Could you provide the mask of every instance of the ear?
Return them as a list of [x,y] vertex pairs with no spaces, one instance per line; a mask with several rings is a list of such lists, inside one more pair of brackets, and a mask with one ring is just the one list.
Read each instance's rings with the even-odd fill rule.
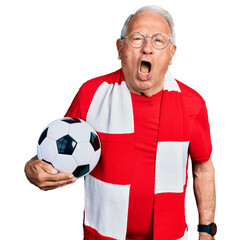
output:
[[119,38],[116,42],[117,49],[118,53],[118,59],[121,59],[121,54],[123,45],[123,41],[120,39]]
[[174,55],[176,51],[176,45],[171,45],[170,50],[170,58],[169,65],[173,64],[172,63],[172,60]]

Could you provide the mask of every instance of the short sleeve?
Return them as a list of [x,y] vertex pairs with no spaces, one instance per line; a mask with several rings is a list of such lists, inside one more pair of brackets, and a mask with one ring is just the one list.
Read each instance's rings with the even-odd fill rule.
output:
[[208,115],[205,103],[202,108],[193,121],[193,124],[191,134],[189,149],[189,153],[193,161],[201,162],[205,162],[209,160],[211,155],[212,149],[211,139],[210,132],[210,128],[208,119]]
[[78,92],[74,98],[68,110],[65,115],[65,117],[81,118],[82,118],[81,115],[81,109],[79,97],[80,97],[80,91],[78,91]]

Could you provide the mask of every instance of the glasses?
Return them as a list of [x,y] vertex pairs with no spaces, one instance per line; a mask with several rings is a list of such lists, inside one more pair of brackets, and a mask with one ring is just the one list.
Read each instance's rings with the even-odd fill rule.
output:
[[139,48],[143,47],[146,42],[146,38],[149,37],[152,39],[152,46],[157,49],[160,50],[161,50],[167,47],[170,41],[170,38],[166,34],[160,33],[155,34],[151,36],[147,35],[142,34],[144,33],[136,32],[132,32],[134,33],[130,33],[127,37],[126,35],[124,38],[128,38],[128,40],[131,46],[135,48]]

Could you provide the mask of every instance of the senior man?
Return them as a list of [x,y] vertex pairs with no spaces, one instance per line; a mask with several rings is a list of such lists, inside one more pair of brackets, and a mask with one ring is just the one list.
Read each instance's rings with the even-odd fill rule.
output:
[[[117,40],[118,55],[122,65],[122,69],[110,74],[93,79],[83,84],[74,99],[66,115],[70,117],[77,117],[86,120],[95,128],[100,137],[102,145],[101,159],[96,168],[85,179],[85,202],[84,235],[85,240],[109,240],[113,239],[142,240],[162,240],[187,239],[187,228],[184,205],[187,177],[188,155],[192,159],[194,182],[194,189],[199,215],[199,240],[206,240],[213,239],[216,225],[214,224],[215,200],[214,168],[210,156],[212,150],[207,112],[204,100],[198,93],[172,77],[168,69],[176,50],[173,19],[168,12],[159,7],[145,7],[140,9],[126,20],[121,33],[121,38]],[[26,164],[25,171],[29,181],[43,190],[50,190],[74,182],[76,178],[67,173],[59,173],[51,166],[34,157]]]

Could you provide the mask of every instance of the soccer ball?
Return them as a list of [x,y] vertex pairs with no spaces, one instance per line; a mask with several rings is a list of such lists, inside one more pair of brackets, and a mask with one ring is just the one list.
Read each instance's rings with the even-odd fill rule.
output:
[[37,147],[37,151],[38,159],[42,160],[52,165],[56,169],[60,172],[71,172],[74,176],[78,178],[86,175],[94,169],[98,162],[100,157],[101,150],[101,146],[99,138],[95,130],[86,122],[82,120],[77,118],[72,118],[66,117],[57,120],[49,124],[42,133],[38,141]]

